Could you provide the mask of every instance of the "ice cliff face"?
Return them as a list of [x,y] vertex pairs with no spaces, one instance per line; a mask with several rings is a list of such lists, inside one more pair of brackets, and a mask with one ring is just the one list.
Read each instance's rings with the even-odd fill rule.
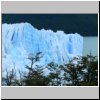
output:
[[30,63],[28,59],[25,58],[27,58],[29,54],[35,54],[42,51],[43,57],[38,63],[39,64],[43,64],[43,65],[47,64],[52,61],[58,64],[60,64],[67,63],[69,59],[73,58],[75,56],[82,55],[83,45],[83,37],[76,33],[74,34],[67,34],[67,35],[62,31],[53,32],[52,30],[43,30],[45,29],[39,30],[37,29],[32,26],[31,24],[27,23],[21,23],[17,24],[2,24],[2,68],[4,71],[6,67],[10,69],[11,68],[15,65],[17,69],[23,70],[26,64],[29,63]]

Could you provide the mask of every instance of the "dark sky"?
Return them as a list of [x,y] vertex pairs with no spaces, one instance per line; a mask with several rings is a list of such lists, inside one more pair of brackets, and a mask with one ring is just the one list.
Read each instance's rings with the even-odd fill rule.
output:
[[98,34],[98,15],[96,14],[2,14],[2,23],[13,23],[28,22],[32,24],[35,28],[40,29],[44,28],[45,29],[52,29],[53,31],[62,30],[67,34],[70,33],[74,32],[73,33],[77,32],[83,36],[97,36]]

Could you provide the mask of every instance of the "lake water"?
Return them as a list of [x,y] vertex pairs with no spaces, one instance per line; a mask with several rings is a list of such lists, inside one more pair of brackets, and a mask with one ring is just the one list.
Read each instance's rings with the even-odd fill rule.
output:
[[83,40],[84,44],[83,42],[83,55],[89,54],[91,51],[92,54],[97,56],[98,54],[98,37],[84,37]]

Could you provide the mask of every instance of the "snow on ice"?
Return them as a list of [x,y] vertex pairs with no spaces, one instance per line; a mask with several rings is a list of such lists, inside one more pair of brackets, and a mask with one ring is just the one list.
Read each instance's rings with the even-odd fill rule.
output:
[[39,62],[37,64],[45,65],[52,61],[58,64],[63,64],[68,62],[70,58],[71,60],[73,57],[80,56],[82,55],[83,47],[83,37],[77,33],[73,34],[74,33],[68,34],[66,34],[62,31],[53,32],[52,30],[47,30],[43,29],[39,30],[35,28],[30,24],[28,23],[24,23],[8,24],[4,23],[6,24],[2,24],[2,70],[3,72],[6,68],[10,70],[11,69],[15,66],[17,70],[25,70],[25,65],[30,64],[30,62],[27,58],[29,54],[35,54],[39,52],[42,52],[43,56]]

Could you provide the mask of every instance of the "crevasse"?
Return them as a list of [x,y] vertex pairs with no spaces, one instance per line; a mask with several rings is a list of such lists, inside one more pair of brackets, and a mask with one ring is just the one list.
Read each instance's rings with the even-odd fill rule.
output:
[[43,29],[39,30],[35,28],[30,24],[28,23],[24,23],[8,24],[4,23],[6,24],[2,24],[2,70],[5,70],[5,68],[11,69],[15,64],[16,68],[16,69],[20,70],[24,70],[26,64],[30,63],[28,59],[25,58],[27,58],[29,54],[35,54],[39,52],[42,52],[43,56],[39,62],[36,64],[40,64],[44,65],[47,64],[52,61],[58,64],[62,64],[66,63],[71,59],[76,56],[80,56],[82,55],[83,47],[83,37],[77,33],[73,34],[74,33],[68,34],[66,34],[62,31],[53,32],[52,30],[47,30]]

